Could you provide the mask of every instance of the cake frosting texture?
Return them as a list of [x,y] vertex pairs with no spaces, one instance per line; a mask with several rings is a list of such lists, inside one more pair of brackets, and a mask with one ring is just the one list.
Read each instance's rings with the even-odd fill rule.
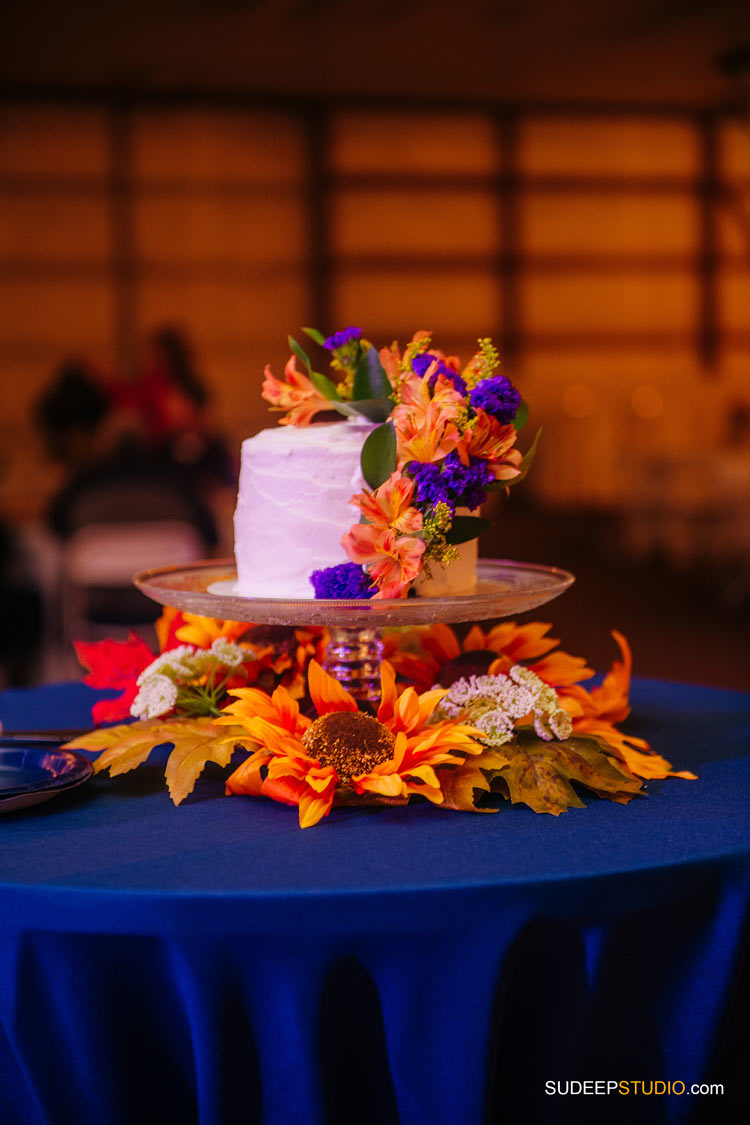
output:
[[359,419],[330,423],[315,423],[305,427],[282,426],[266,429],[243,442],[238,496],[234,522],[238,593],[250,597],[313,598],[309,577],[313,570],[348,561],[340,539],[357,519],[357,511],[348,501],[364,487],[360,466],[361,447],[373,425]]

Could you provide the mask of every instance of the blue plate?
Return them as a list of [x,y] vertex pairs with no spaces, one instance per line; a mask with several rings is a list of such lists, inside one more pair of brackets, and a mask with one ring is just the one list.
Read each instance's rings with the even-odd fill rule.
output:
[[4,745],[0,735],[0,812],[15,810],[43,802],[60,793],[83,783],[93,774],[93,767],[90,761],[82,755],[68,750],[14,741],[12,746]]

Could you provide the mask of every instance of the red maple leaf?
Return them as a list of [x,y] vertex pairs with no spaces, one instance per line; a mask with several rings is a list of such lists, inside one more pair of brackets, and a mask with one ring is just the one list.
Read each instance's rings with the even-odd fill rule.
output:
[[138,691],[137,680],[140,673],[156,658],[144,641],[132,629],[126,641],[105,640],[98,642],[75,641],[74,646],[79,660],[89,673],[83,677],[83,682],[97,689],[121,689],[121,695],[112,699],[98,701],[92,708],[92,718],[95,723],[110,722],[129,717],[131,705]]

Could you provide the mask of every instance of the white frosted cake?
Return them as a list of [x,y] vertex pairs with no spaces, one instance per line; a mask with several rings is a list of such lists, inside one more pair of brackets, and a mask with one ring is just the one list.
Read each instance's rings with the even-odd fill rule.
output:
[[316,423],[303,427],[288,425],[266,429],[243,442],[238,497],[234,520],[237,592],[248,597],[311,598],[315,595],[309,580],[312,571],[349,561],[340,541],[358,517],[349,500],[364,487],[360,466],[361,447],[374,426],[361,417],[344,422]]

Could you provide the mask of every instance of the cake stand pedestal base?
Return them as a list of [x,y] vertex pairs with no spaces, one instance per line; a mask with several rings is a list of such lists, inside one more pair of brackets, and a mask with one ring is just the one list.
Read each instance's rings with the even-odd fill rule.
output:
[[331,627],[324,660],[324,669],[333,677],[359,702],[377,703],[380,697],[380,666],[382,658],[383,645],[378,628],[358,627]]

